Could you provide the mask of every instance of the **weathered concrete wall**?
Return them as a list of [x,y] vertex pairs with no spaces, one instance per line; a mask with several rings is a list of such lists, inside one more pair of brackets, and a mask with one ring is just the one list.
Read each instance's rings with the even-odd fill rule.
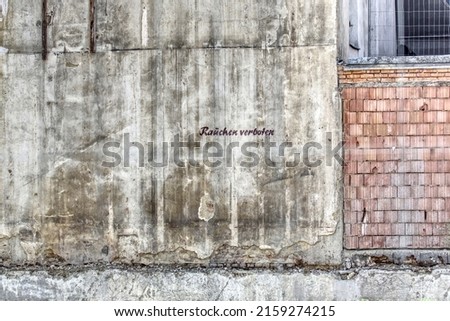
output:
[[0,300],[141,300],[162,301],[191,300],[210,301],[214,300],[285,301],[363,300],[449,300],[450,274],[448,269],[437,268],[433,269],[397,270],[387,268],[382,270],[376,269],[330,271],[305,271],[301,270],[283,271],[259,270],[254,271],[236,270],[227,271],[211,269],[207,270],[159,269],[132,270],[128,269],[67,271],[66,269],[34,272],[8,271],[0,274]]
[[[341,119],[336,87],[336,1],[238,1],[198,0],[96,1],[94,27],[90,27],[89,1],[47,1],[47,60],[42,59],[42,1],[3,1],[1,38],[1,82],[2,86],[0,151],[2,159],[0,229],[0,258],[5,263],[105,262],[152,263],[268,263],[272,262],[322,264],[340,264],[342,247],[341,206],[341,165],[335,161],[325,166],[325,144],[337,145],[341,138]],[[231,166],[176,166],[172,155],[167,166],[157,169],[137,155],[138,147],[131,147],[129,168],[124,162],[113,168],[105,167],[102,162],[115,160],[104,155],[103,146],[109,142],[122,143],[115,151],[126,154],[125,139],[144,144],[154,141],[160,153],[164,142],[173,142],[177,134],[185,142],[190,135],[203,146],[207,142],[218,142],[226,149],[230,144],[259,143],[252,150],[262,159],[251,169],[240,165],[250,159],[234,148]],[[260,128],[275,130],[271,140],[278,146],[287,141],[294,145],[284,157],[272,157],[280,162],[270,168],[264,161],[264,139],[260,137],[207,137],[198,135],[203,126],[241,130]],[[324,146],[316,155],[324,164],[315,168],[301,163],[289,169],[281,162],[294,160],[294,153],[311,140]],[[95,48],[91,47],[91,35],[95,38]],[[181,158],[186,161],[187,149]]]

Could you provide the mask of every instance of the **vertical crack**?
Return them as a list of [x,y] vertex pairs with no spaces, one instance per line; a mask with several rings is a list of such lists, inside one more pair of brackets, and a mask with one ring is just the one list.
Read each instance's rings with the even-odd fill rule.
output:
[[42,41],[42,59],[45,61],[47,58],[47,29],[48,25],[47,16],[47,0],[42,0],[42,30],[41,28],[42,35],[41,33]]
[[95,49],[96,43],[96,39],[95,20],[95,0],[88,0],[90,1],[89,6],[89,34],[90,40],[89,47],[90,53],[95,53],[96,51],[96,47]]

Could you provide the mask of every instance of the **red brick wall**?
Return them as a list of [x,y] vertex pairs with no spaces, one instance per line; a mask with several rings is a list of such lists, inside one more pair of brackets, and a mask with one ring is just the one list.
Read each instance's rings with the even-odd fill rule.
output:
[[[446,248],[450,247],[450,87],[424,87],[420,86],[404,87],[395,87],[395,84],[386,84],[386,87],[370,88],[343,88],[342,93],[344,112],[344,130],[345,142],[344,221],[345,225],[344,244],[347,249]],[[341,84],[348,82],[350,73],[346,73],[344,78],[341,69]],[[419,74],[415,70],[409,74]],[[450,74],[443,73],[447,79]]]
[[450,68],[446,67],[436,68],[431,67],[427,68],[381,68],[377,67],[365,68],[357,68],[347,69],[342,66],[338,68],[340,82],[341,85],[350,84],[361,84],[369,82],[378,83],[389,83],[415,81],[427,81],[431,82],[442,81],[450,81]]

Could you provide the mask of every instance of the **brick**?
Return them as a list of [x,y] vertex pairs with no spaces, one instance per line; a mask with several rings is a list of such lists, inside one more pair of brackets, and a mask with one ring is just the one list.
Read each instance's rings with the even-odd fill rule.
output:
[[405,224],[400,223],[396,223],[391,225],[391,235],[400,236],[405,234]]
[[383,223],[381,224],[377,224],[378,228],[378,235],[383,236],[392,235],[392,231],[391,229],[392,225],[390,224]]
[[[409,112],[409,101],[405,99],[399,99],[395,101],[395,102],[396,108],[393,110],[390,111],[402,111]],[[391,101],[391,103],[394,102],[394,101]]]
[[384,211],[384,222],[387,223],[394,223],[398,222],[398,212],[396,211]]
[[422,88],[420,87],[409,87],[405,89],[407,92],[408,97],[407,98],[411,99],[415,99],[419,98],[423,96],[422,93]]
[[377,125],[367,124],[364,125],[363,134],[365,136],[376,136],[377,134]]
[[378,233],[378,229],[377,224],[361,224],[361,235],[364,236],[374,236],[379,235]]
[[[364,208],[367,212],[367,214],[373,211],[377,209],[377,200],[370,199],[366,199],[365,201],[364,199]],[[369,215],[365,215],[367,216]]]
[[342,90],[342,99],[347,100],[354,99],[356,98],[355,91],[356,93],[355,88],[346,88]]
[[[424,164],[424,169],[426,173],[433,173],[437,172],[439,164],[439,162],[437,161],[425,161]],[[430,157],[428,158],[432,158],[432,153],[430,150]]]
[[352,224],[351,227],[350,236],[361,236],[362,229],[361,228],[362,224],[356,223],[358,224]]
[[439,212],[431,211],[426,211],[427,215],[425,216],[427,216],[425,221],[428,222],[433,223],[437,223],[439,219]]
[[390,149],[384,148],[386,149],[378,149],[377,152],[377,161],[381,162],[395,160],[394,157],[392,150]]
[[445,126],[449,126],[445,124],[433,124],[435,125],[431,126],[432,131],[431,132],[432,135],[444,135],[445,131]]
[[432,134],[433,130],[432,127],[434,126],[431,124],[417,124],[415,128],[416,128],[416,135],[418,135],[423,136]]
[[433,199],[432,202],[433,205],[432,208],[434,211],[440,211],[445,210],[445,199],[441,198],[437,198],[439,199]]
[[412,223],[408,223],[404,225],[405,229],[404,235],[419,235],[419,224]]
[[444,142],[443,146],[439,146],[437,147],[441,147],[445,149],[446,147],[450,146],[450,136],[446,135],[444,137],[443,135]]
[[359,186],[363,186],[364,184],[364,176],[362,175],[350,175],[349,180],[349,184],[350,186],[354,186],[358,187]]
[[387,113],[383,113],[383,120],[384,122],[392,124],[397,123],[397,113],[395,112],[391,112]]
[[426,123],[435,123],[437,120],[437,112],[435,111],[427,111],[423,112],[423,121]]
[[415,248],[426,248],[427,244],[427,237],[419,236],[413,236],[412,239],[412,247]]
[[[441,186],[445,186],[446,182],[445,175],[444,175],[441,173],[431,173],[432,179],[432,184],[434,185]],[[441,196],[436,193],[432,193],[434,194],[430,197],[438,197]],[[438,162],[441,163],[443,162]]]
[[363,110],[367,112],[373,112],[377,111],[377,100],[365,100],[363,104]]
[[355,112],[344,112],[344,122],[347,123],[353,124],[357,122],[357,113]]
[[412,194],[412,187],[408,186],[399,186],[398,189],[398,197],[401,198],[410,198]]
[[404,205],[403,209],[408,210],[416,210],[417,208],[418,201],[417,199],[407,198],[409,199],[404,199]]
[[382,164],[378,164],[372,165],[377,159],[377,150],[367,148],[369,149],[364,150],[364,161],[369,162],[371,170],[369,171],[373,174],[375,170],[376,172],[378,168],[382,166]]
[[359,239],[359,248],[362,249],[371,249],[373,246],[373,240],[371,236],[364,236]]
[[416,173],[423,173],[425,169],[424,162],[425,161],[412,161],[411,160],[410,165],[411,172]]
[[360,174],[364,174],[371,173],[371,163],[367,161],[365,162],[361,162],[357,163],[357,172]]
[[450,223],[450,212],[448,212],[449,209],[444,210],[446,211],[439,211],[438,214],[438,222],[443,223]]
[[364,203],[363,200],[358,199],[354,199],[350,201],[350,210],[353,211],[363,211],[364,207]]
[[369,88],[369,94],[368,99],[372,100],[379,99],[380,97],[377,93],[377,88]]
[[397,210],[397,211],[406,209],[405,203],[406,201],[405,199],[395,198],[396,199],[391,199],[391,203],[390,208],[392,210]]
[[386,248],[396,248],[400,247],[400,237],[398,236],[387,236],[385,242]]
[[371,124],[383,124],[384,122],[384,114],[386,114],[389,112],[374,112],[372,113]]
[[430,158],[433,160],[440,161],[445,160],[445,152],[444,148],[431,148],[430,151]]
[[419,180],[419,175],[415,173],[406,173],[408,174],[404,174],[404,185],[409,186],[413,185],[417,185]]
[[399,99],[405,99],[410,98],[408,92],[408,91],[406,87],[398,87],[396,90],[396,97]]
[[400,236],[399,239],[399,247],[403,248],[407,248],[412,247],[413,241],[413,240],[412,236]]
[[428,99],[428,110],[445,111],[445,99],[440,99]]
[[413,198],[421,198],[425,197],[425,191],[426,187],[424,186],[411,186],[410,189],[410,196]]
[[423,97],[428,98],[435,98],[437,95],[437,88],[435,87],[424,87],[422,93],[423,93]]
[[344,197],[347,199],[356,199],[357,197],[357,187],[345,186],[344,191]]
[[359,143],[358,141],[358,137],[352,136],[347,136],[349,137],[345,137],[345,141],[344,142],[345,146],[344,146],[346,151],[350,151],[353,149],[357,148]]
[[362,112],[364,107],[364,103],[363,100],[350,100],[349,103],[349,107],[348,111],[355,112]]
[[358,172],[358,163],[356,162],[349,162],[345,164],[344,169],[345,173],[352,175],[353,174],[357,174]]
[[401,130],[401,126],[400,126],[396,124],[388,124],[386,125],[387,129],[387,135],[395,135]]
[[358,217],[357,212],[355,212],[345,211],[344,216],[344,223],[348,224],[352,224],[357,223],[357,219]]
[[404,183],[405,179],[405,174],[391,174],[391,183],[392,185],[397,187],[405,185]]
[[418,202],[417,207],[418,210],[425,211],[431,211],[432,209],[432,199],[418,199],[417,202]]
[[397,116],[396,118],[398,123],[409,123],[410,121],[410,113],[408,112],[403,111],[399,111],[398,113],[397,111]]
[[356,88],[356,98],[357,100],[361,100],[368,99],[369,97],[369,88]]
[[444,235],[448,235],[449,233],[449,231],[448,224],[445,224],[441,223],[439,224],[433,224],[433,227],[432,234],[438,236]]
[[365,124],[372,123],[372,113],[364,112],[358,112],[357,115],[357,123],[361,124]]
[[364,187],[358,187],[357,190],[357,198],[362,199],[370,199],[371,197],[371,192],[370,187],[366,186],[362,186]]
[[384,173],[394,173],[398,171],[398,162],[396,161],[387,161],[383,163],[384,167]]
[[436,236],[432,236],[427,238],[427,248],[438,248],[442,247],[441,244],[440,240],[441,238]]
[[392,106],[391,107],[391,103],[393,106],[395,103],[390,101],[384,100],[377,100],[377,111],[382,112],[390,111]]
[[437,90],[436,97],[441,98],[448,98],[450,97],[449,92],[449,88],[447,87],[438,87]]
[[[442,148],[444,148],[445,147],[444,136],[437,136],[435,137],[436,141],[436,146],[435,144],[437,151],[442,152]],[[439,159],[442,160],[442,159],[443,158]]]
[[413,136],[417,135],[417,126],[413,124],[407,124],[405,128],[404,126],[403,133],[404,135]]
[[373,248],[378,248],[382,249],[386,247],[386,237],[382,236],[374,236],[373,239],[373,245],[372,243]]
[[391,186],[391,175],[389,174],[378,174],[377,177],[379,181],[379,186]]
[[414,148],[422,148],[427,147],[425,141],[425,137],[417,136],[411,136],[411,147]]
[[350,124],[349,129],[349,134],[352,136],[362,136],[363,134],[363,125],[357,124]]
[[424,112],[422,111],[417,111],[413,112],[410,112],[410,122],[413,123],[423,123],[424,121]]
[[351,184],[350,179],[350,175],[344,175],[344,180],[343,178],[344,182],[344,186],[350,186]]
[[344,245],[346,249],[358,249],[359,247],[359,238],[357,237],[346,236],[344,239]]
[[433,235],[433,224],[419,224],[419,235],[424,236],[429,236]]
[[349,224],[345,224],[344,227],[344,231],[345,235],[351,235],[351,226],[353,225]]
[[396,198],[398,197],[398,188],[394,186],[387,186],[385,192],[385,197]]
[[409,161],[400,161],[402,162],[398,162],[398,172],[401,173],[411,173],[411,162]]
[[435,115],[435,122],[440,123],[444,123],[448,121],[450,117],[447,112],[441,111],[437,111]]
[[384,212],[382,211],[374,211],[369,214],[369,223],[384,223]]
[[437,137],[435,136],[426,136],[428,137],[424,137],[424,142],[425,140],[426,147],[437,147]]
[[396,98],[396,88],[390,87],[386,88],[383,88],[382,91],[382,98],[385,99],[392,99]]
[[438,102],[443,105],[442,109],[445,110],[449,111],[450,109],[450,99],[442,99]]

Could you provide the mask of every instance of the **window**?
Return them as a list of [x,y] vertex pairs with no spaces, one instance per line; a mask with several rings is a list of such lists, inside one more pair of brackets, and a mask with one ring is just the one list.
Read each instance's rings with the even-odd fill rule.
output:
[[415,56],[446,55],[450,54],[450,0],[348,0],[349,20],[349,58],[362,57],[403,56]]

